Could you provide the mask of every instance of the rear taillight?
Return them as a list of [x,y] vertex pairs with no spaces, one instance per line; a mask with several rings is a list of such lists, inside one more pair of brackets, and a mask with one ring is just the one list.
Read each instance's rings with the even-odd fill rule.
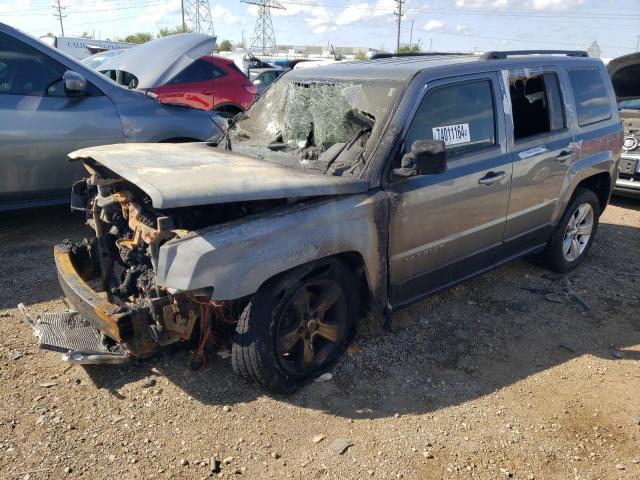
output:
[[257,87],[256,86],[251,84],[252,85],[246,85],[244,86],[245,90],[249,92],[250,94],[255,95],[257,91]]

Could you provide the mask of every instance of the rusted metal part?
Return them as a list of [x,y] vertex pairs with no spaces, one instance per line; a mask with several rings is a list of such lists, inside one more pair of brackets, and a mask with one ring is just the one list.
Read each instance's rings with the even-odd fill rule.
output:
[[[98,330],[116,342],[122,344],[129,354],[138,357],[149,355],[162,346],[191,338],[199,307],[184,294],[157,300],[155,304],[151,303],[147,306],[139,305],[117,305],[107,300],[106,292],[95,291],[88,283],[92,278],[86,276],[88,268],[84,265],[75,265],[73,256],[80,256],[80,253],[73,254],[73,245],[57,245],[53,251],[60,283],[68,301],[79,314]],[[157,325],[163,333],[161,337],[153,334],[152,325]],[[162,323],[153,322],[159,318]],[[85,278],[81,276],[80,271],[84,272]],[[160,310],[160,315],[157,314],[156,309]]]
[[106,293],[94,291],[83,279],[78,272],[71,258],[71,248],[66,245],[57,245],[54,249],[54,255],[60,284],[69,302],[76,308],[83,318],[87,319],[99,330],[117,342],[122,342],[121,327],[124,322],[125,314],[119,313],[121,307],[106,301]]
[[191,336],[196,319],[196,312],[193,310],[188,310],[185,317],[176,303],[172,303],[163,307],[162,318],[164,322],[164,326],[170,331],[176,333],[182,340],[188,340]]

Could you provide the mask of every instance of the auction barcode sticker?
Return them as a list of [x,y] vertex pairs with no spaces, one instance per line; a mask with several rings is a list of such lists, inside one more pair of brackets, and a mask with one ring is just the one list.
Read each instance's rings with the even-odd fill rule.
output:
[[469,123],[463,123],[465,124],[460,124],[437,127],[432,128],[433,138],[436,140],[440,140],[444,141],[445,145],[453,145],[463,143],[467,143],[471,141],[470,138]]

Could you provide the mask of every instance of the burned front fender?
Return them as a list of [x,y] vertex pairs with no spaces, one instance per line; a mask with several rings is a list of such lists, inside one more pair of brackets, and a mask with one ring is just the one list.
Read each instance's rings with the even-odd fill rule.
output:
[[376,302],[384,297],[386,285],[386,247],[387,195],[379,191],[296,204],[281,211],[248,217],[229,224],[204,229],[167,242],[160,248],[157,266],[157,284],[170,289],[189,290],[213,286],[213,300],[232,300],[252,294],[268,279],[290,269],[321,258],[353,251],[361,257],[372,297]]

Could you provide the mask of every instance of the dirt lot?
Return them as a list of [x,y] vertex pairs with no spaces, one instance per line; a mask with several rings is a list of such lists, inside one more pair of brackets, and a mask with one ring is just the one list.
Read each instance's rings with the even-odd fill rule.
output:
[[[383,334],[379,316],[365,319],[355,347],[333,368],[333,380],[310,384],[291,397],[281,398],[265,394],[232,374],[230,361],[216,356],[202,372],[189,371],[190,351],[169,352],[130,367],[83,368],[62,363],[57,353],[36,350],[34,338],[14,307],[21,301],[35,314],[64,308],[51,257],[51,247],[66,237],[81,238],[85,231],[81,218],[60,209],[0,216],[0,478],[205,478],[211,476],[247,478],[372,478],[439,479],[443,478],[590,479],[640,479],[640,201],[618,200],[605,212],[591,256],[580,269],[563,279],[523,260],[448,290],[395,315],[395,333]],[[354,444],[343,454],[336,454],[329,446],[339,438]],[[211,458],[221,461],[220,473],[211,473]]]

